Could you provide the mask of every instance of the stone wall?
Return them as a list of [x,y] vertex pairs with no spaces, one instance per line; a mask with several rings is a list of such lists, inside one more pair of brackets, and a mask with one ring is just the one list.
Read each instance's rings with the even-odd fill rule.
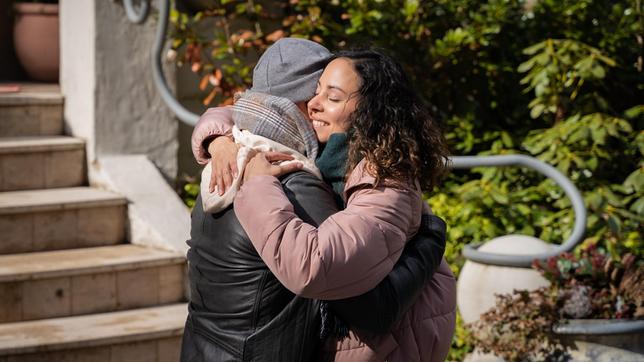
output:
[[[107,155],[144,154],[158,167],[168,181],[174,182],[177,175],[178,121],[162,101],[153,82],[150,57],[157,22],[153,12],[146,22],[139,25],[130,23],[127,19],[121,2],[96,0],[61,0],[61,87],[66,100],[65,118],[69,133],[88,139],[88,160],[90,164],[98,158]],[[169,84],[173,88],[175,75],[174,66],[170,65],[164,70]]]

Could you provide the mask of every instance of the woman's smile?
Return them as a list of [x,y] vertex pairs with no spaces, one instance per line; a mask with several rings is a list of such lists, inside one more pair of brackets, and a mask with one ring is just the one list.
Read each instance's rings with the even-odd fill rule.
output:
[[329,123],[327,122],[312,119],[312,122],[313,126],[315,129],[327,126],[329,126]]

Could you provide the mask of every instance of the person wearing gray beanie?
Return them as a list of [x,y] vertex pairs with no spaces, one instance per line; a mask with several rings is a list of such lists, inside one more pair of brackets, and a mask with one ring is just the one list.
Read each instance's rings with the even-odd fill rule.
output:
[[[298,38],[282,38],[266,49],[259,59],[253,71],[253,84],[250,90],[254,92],[267,94],[288,99],[297,105],[306,116],[306,102],[313,97],[320,75],[332,56],[331,52],[323,46],[310,40]],[[220,123],[230,121],[229,125],[232,127],[231,109],[216,107],[209,109],[201,116],[192,133],[191,142],[193,155],[199,164],[205,165],[210,160],[209,145],[222,131]],[[215,187],[212,183],[210,190]],[[224,142],[227,138],[221,138]],[[213,178],[214,183],[217,178]]]
[[[296,296],[282,285],[270,271],[253,246],[248,236],[239,223],[231,205],[246,162],[244,154],[263,147],[289,155],[304,166],[296,167],[310,172],[296,172],[281,181],[285,190],[299,206],[295,209],[299,212],[306,210],[307,221],[321,223],[328,213],[337,211],[336,201],[315,165],[318,148],[317,138],[306,111],[306,101],[314,96],[318,79],[332,54],[323,46],[304,39],[286,38],[278,41],[266,50],[259,60],[253,74],[253,85],[250,90],[236,96],[236,104],[231,107],[211,109],[203,115],[192,136],[204,127],[215,127],[203,133],[202,138],[214,134],[222,135],[227,133],[217,133],[216,123],[230,115],[232,134],[241,147],[236,149],[236,166],[241,171],[233,179],[230,190],[218,195],[201,191],[197,199],[192,214],[191,232],[187,256],[190,286],[190,300],[181,349],[181,361],[314,361],[319,353],[321,313],[319,301]],[[208,188],[209,163],[202,176],[202,190]],[[218,137],[226,142],[234,140],[228,137]],[[201,145],[203,138],[196,143]]]

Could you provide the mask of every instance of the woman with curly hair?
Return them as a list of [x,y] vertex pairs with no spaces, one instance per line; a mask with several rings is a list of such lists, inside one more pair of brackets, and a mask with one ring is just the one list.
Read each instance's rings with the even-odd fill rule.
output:
[[[357,294],[368,292],[374,284],[386,277],[400,256],[406,244],[419,229],[424,205],[422,191],[432,189],[446,172],[447,151],[440,127],[432,119],[414,92],[401,66],[383,53],[373,50],[339,52],[322,72],[314,98],[308,102],[308,113],[321,144],[328,144],[346,142],[349,148],[345,167],[337,167],[344,188],[343,197],[347,207],[328,218],[317,227],[306,223],[296,215],[277,177],[282,173],[279,166],[270,163],[264,154],[258,153],[247,165],[243,176],[244,182],[234,202],[235,213],[259,254],[272,272],[284,286],[300,296],[327,300],[340,299],[348,288]],[[324,360],[369,361],[441,361],[446,357],[455,325],[455,281],[444,259],[438,270],[419,294],[414,303],[388,333],[377,335],[350,327],[348,338],[330,336],[324,344]]]

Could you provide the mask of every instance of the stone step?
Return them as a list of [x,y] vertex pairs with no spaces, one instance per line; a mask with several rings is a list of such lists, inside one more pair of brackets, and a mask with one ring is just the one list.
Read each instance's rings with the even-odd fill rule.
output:
[[36,251],[55,250],[118,244],[125,240],[125,227],[127,200],[116,194],[107,191],[86,187],[74,187],[44,190],[0,192],[0,254],[20,253]]
[[44,84],[24,83],[18,85],[20,90],[15,93],[0,93],[0,137],[39,136],[44,135],[59,135],[63,133],[63,97],[57,84]]
[[81,140],[76,138],[63,136],[42,136],[38,137],[26,137],[0,138],[0,191],[26,190],[78,186],[82,185],[85,181],[85,161],[84,157],[85,143]]
[[4,255],[0,256],[0,323],[12,322],[105,312],[181,302],[185,300],[184,291],[185,257],[179,253],[166,251],[128,244],[123,245],[33,253]]
[[187,314],[187,304],[173,304],[173,305],[83,316],[14,323],[0,324],[0,362],[81,361],[86,362],[142,361],[175,362],[179,360],[181,337]]

